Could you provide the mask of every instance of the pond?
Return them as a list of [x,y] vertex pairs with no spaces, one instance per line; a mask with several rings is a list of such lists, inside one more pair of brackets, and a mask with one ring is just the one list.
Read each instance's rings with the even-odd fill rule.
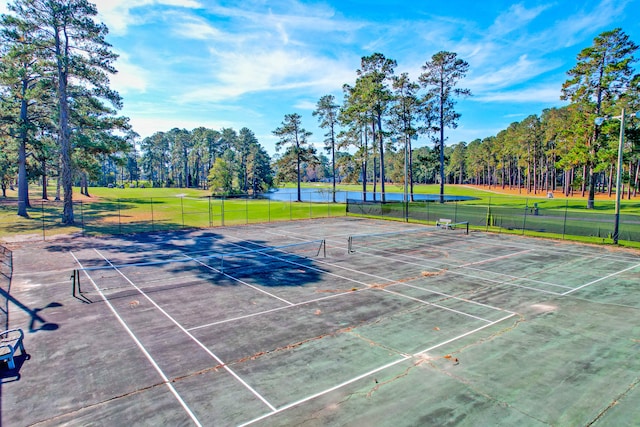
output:
[[[332,193],[330,189],[323,189],[303,188],[301,191],[301,199],[305,202],[327,202],[332,201]],[[277,201],[295,201],[297,198],[297,188],[287,188],[285,189],[276,189],[262,195],[262,197]],[[336,202],[345,203],[347,199],[363,200],[363,193],[360,191],[336,191]],[[414,194],[414,201],[439,201],[439,194]],[[385,196],[386,202],[394,202],[403,201],[403,193],[394,193],[387,192]],[[444,195],[445,201],[457,201],[474,200],[475,198],[470,196],[448,195]],[[380,201],[381,197],[380,193],[367,192],[366,197],[366,201]]]

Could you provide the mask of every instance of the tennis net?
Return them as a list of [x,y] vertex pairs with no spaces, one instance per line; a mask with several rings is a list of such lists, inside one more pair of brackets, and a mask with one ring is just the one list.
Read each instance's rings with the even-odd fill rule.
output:
[[444,242],[452,240],[457,241],[457,239],[469,233],[468,223],[464,222],[460,223],[454,223],[446,222],[444,226],[439,224],[434,227],[428,227],[409,230],[396,231],[380,233],[373,233],[354,235],[348,236],[348,253],[354,253],[358,251],[380,250],[393,251],[397,252],[414,250],[421,247],[432,245],[442,245]]
[[[184,254],[179,258],[158,259],[119,264],[105,260],[102,264],[74,269],[72,277],[73,285],[72,296],[86,300],[84,294],[99,292],[111,294],[125,290],[137,292],[136,288],[147,290],[175,289],[201,284],[205,281],[216,281],[225,277],[237,278],[271,274],[279,269],[299,269],[311,264],[314,258],[326,257],[326,245],[323,239],[285,245],[242,249],[213,254]],[[88,280],[92,285],[87,285]]]

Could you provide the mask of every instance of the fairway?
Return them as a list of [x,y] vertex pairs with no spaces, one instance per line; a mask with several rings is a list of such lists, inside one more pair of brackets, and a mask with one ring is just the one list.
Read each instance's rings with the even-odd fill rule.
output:
[[473,231],[349,217],[308,220],[97,238],[75,238],[13,246],[13,268],[9,302],[9,326],[24,328],[27,357],[18,358],[16,370],[2,370],[2,425],[193,425],[216,426],[347,425],[351,426],[480,425],[559,425],[632,426],[639,420],[640,328],[636,321],[640,307],[640,254],[636,251]]

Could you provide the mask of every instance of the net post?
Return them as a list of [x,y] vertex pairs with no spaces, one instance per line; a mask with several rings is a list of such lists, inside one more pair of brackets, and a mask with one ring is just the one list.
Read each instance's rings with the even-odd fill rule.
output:
[[78,269],[74,269],[72,275],[70,279],[72,280],[72,297],[77,297],[80,293],[81,295],[80,282],[80,276],[79,271]]
[[348,253],[354,253],[355,251],[353,249],[353,236],[349,236],[348,239]]
[[465,234],[468,235],[469,233],[469,223],[470,222],[466,221],[466,229]]

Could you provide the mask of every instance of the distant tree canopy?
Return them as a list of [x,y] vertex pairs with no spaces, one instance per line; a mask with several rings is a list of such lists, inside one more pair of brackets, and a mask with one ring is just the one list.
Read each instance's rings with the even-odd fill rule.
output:
[[270,158],[251,130],[243,127],[239,133],[230,128],[225,128],[220,131],[200,127],[191,131],[175,128],[167,132],[158,132],[142,140],[140,148],[142,154],[140,160],[143,172],[152,186],[169,187],[196,187],[207,189],[212,185],[211,189],[215,194],[256,193],[268,190],[273,185],[273,174],[270,164]]

